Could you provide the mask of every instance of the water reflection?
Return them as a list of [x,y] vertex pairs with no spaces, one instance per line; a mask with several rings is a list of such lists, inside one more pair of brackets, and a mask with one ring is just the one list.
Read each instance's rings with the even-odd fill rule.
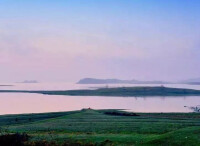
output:
[[164,97],[166,98],[160,97],[121,97],[98,97],[88,96],[84,97],[78,96],[69,96],[47,95],[38,94],[20,93],[0,93],[0,114],[6,114],[29,113],[51,112],[64,111],[78,110],[90,107],[96,109],[127,109],[134,112],[190,112],[193,110],[183,107],[186,106],[192,106],[197,105],[200,101],[200,97],[194,97],[196,96],[188,97]]

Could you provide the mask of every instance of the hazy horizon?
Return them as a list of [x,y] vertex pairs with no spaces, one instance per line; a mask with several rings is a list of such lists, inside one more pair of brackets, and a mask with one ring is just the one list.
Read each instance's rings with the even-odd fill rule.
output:
[[87,0],[83,1],[79,0],[74,1],[62,0],[55,1],[53,0],[36,0],[32,1],[22,0],[2,0],[0,3],[0,65],[1,73],[0,82],[17,82],[27,80],[37,80],[41,82],[77,82],[79,79],[88,77],[105,79],[107,78],[149,80],[177,81],[195,78],[200,78],[200,15],[200,1],[196,0],[170,0],[166,1],[158,0],[108,0],[103,0],[99,1]]

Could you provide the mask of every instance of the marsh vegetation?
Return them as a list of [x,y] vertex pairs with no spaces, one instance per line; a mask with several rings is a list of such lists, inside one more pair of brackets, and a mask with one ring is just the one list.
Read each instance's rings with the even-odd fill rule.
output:
[[[19,133],[26,133],[30,139],[23,143],[32,145],[44,143],[47,145],[74,145],[72,144],[81,145],[131,145],[129,144],[139,145],[200,145],[200,140],[199,136],[200,132],[200,114],[196,113],[127,113],[117,110],[101,110],[85,109],[85,110],[66,112],[36,114],[8,115],[0,116],[0,126],[4,132],[6,129],[6,134]],[[132,114],[136,114],[138,116],[129,116]]]

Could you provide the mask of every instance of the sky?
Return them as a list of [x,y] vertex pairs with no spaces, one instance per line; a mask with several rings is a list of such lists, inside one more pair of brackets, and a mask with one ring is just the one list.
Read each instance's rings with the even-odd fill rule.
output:
[[101,78],[136,79],[141,80],[153,80],[176,81],[200,77],[200,8],[200,0],[105,0],[6,0],[0,0],[0,7],[0,82],[16,82],[26,80],[37,80],[41,82],[75,82],[82,78],[88,77]]

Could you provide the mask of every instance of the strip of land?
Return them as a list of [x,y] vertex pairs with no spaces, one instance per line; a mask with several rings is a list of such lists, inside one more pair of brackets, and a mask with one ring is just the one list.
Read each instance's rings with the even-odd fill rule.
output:
[[[5,140],[8,136],[8,142],[12,142],[10,138],[11,136],[16,143],[15,138],[21,138],[24,145],[83,145],[85,146],[112,145],[179,145],[184,146],[191,145],[195,146],[200,144],[200,113],[130,113],[117,110],[104,110],[82,109],[84,110],[65,112],[51,113],[33,114],[11,115],[6,115],[0,116],[0,123],[1,133],[0,138]],[[15,133],[24,134],[22,135],[11,135]],[[2,134],[6,136],[1,137]],[[24,135],[25,132],[28,136]]]
[[17,90],[0,90],[0,93],[6,92],[7,93],[35,93],[51,95],[61,95],[80,96],[120,96],[129,97],[152,96],[200,96],[200,90],[187,89],[175,88],[164,87],[160,86],[161,87],[127,87],[109,88],[101,88],[93,90],[79,90],[53,91],[35,91]]

